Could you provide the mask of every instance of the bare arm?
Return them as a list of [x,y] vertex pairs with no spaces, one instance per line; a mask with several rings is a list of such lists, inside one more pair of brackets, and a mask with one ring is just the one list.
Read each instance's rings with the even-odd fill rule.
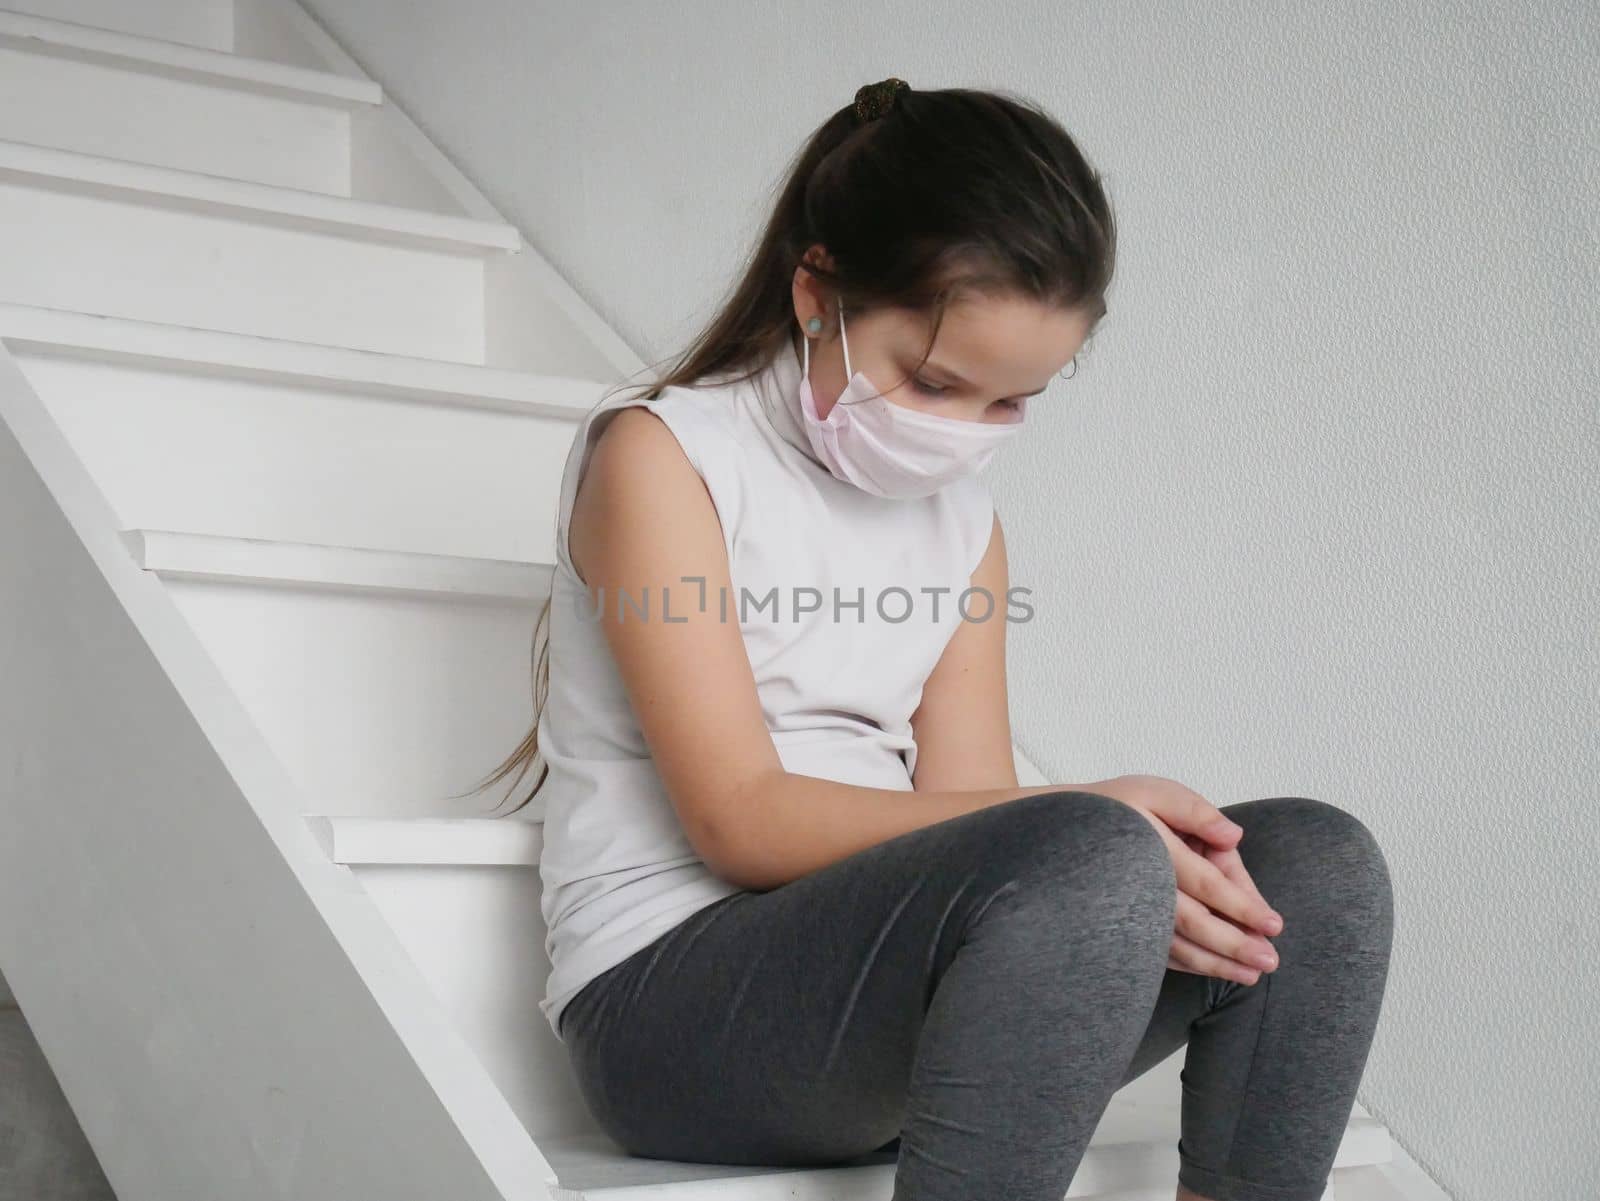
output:
[[967,607],[973,620],[962,620],[924,686],[921,702],[911,721],[917,749],[914,783],[919,793],[958,789],[1013,788],[1018,787],[1009,718],[1006,671],[1008,563],[1002,529],[997,514],[993,521],[988,549],[972,576],[971,587],[986,590],[993,604],[980,592],[972,594]]
[[[732,588],[719,519],[705,486],[666,425],[651,412],[626,407],[613,418],[598,440],[575,497],[568,547],[581,579],[604,603],[600,623],[643,733],[687,838],[711,871],[737,886],[754,890],[774,888],[900,834],[978,809],[1036,793],[1062,790],[1062,785],[912,792],[856,786],[785,771],[765,722],[739,624],[721,620],[714,598],[699,611],[699,586],[684,579],[703,576],[708,599]],[[629,609],[619,618],[618,591],[652,599],[647,621]],[[660,619],[661,588],[670,591],[673,622]]]
[[750,781],[743,811],[746,820],[736,829],[743,836],[720,875],[744,888],[767,890],[809,874],[843,858],[898,835],[966,813],[1037,793],[1060,791],[1070,786],[1059,785],[932,792],[905,791],[857,786],[781,771],[775,775]]

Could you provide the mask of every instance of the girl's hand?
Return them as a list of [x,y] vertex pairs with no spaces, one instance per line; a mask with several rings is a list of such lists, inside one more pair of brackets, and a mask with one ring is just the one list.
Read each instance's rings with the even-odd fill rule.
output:
[[1200,796],[1176,781],[1150,775],[1127,775],[1087,785],[1087,789],[1123,802],[1145,816],[1167,844],[1174,866],[1178,890],[1174,938],[1168,960],[1169,968],[1254,984],[1262,971],[1276,968],[1276,954],[1264,935],[1281,933],[1282,920],[1255,888],[1235,849],[1243,831]]
[[[1246,984],[1258,982],[1260,971],[1274,970],[1277,965],[1276,953],[1264,937],[1245,938],[1244,943],[1255,947],[1246,954],[1231,949],[1226,957],[1180,933],[1175,933],[1173,949],[1167,965],[1177,970],[1237,980]],[[1224,929],[1213,928],[1213,937],[1207,941],[1210,948],[1233,945],[1247,933],[1212,912],[1203,903],[1180,891],[1177,927],[1187,930],[1220,922]],[[1191,851],[1210,861],[1227,877],[1257,897],[1261,895],[1250,878],[1236,849],[1223,850],[1210,846],[1196,836],[1180,835]],[[1271,933],[1281,932],[1281,923]],[[1256,959],[1259,954],[1268,958]]]

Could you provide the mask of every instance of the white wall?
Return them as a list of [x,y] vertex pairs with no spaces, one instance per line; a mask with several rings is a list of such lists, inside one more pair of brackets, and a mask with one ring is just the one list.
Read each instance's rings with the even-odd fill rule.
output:
[[1078,783],[1129,770],[1173,775],[1223,804],[1265,795],[1313,794],[1359,814],[1379,836],[1397,880],[1396,958],[1361,1099],[1460,1201],[1592,1196],[1600,1189],[1597,893],[1600,699],[1600,383],[1596,140],[1600,19],[1588,1],[1388,3],[904,3],[526,5],[515,0],[308,0],[333,33],[648,360],[673,353],[711,312],[759,224],[781,165],[811,128],[871,79],[1015,88],[1050,105],[1107,175],[1123,238],[1110,315],[1074,381],[1053,385],[1028,441],[997,459],[990,475],[1009,537],[1015,582],[1035,589],[1036,621],[1011,628],[1011,681],[1017,738],[1053,779]]

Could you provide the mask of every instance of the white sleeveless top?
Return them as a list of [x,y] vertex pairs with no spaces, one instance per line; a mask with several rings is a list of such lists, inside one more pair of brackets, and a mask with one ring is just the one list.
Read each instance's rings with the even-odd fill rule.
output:
[[[910,791],[917,750],[909,724],[925,682],[960,621],[957,604],[990,540],[993,509],[987,486],[976,476],[963,477],[925,498],[881,498],[835,478],[817,458],[806,437],[798,390],[802,365],[790,347],[749,380],[726,382],[726,375],[644,401],[637,385],[602,400],[580,421],[561,482],[549,634],[550,690],[538,723],[538,744],[550,773],[524,812],[543,810],[542,907],[552,968],[540,1008],[559,1038],[560,1011],[586,983],[737,887],[709,871],[686,837],[639,728],[591,598],[568,557],[567,532],[580,477],[609,415],[633,403],[648,405],[667,425],[707,487],[721,522],[734,587],[725,602],[706,592],[708,610],[739,622],[768,727],[785,770],[862,786]],[[672,616],[682,616],[700,605],[701,585],[667,581]],[[661,620],[661,588],[652,582],[647,620]],[[980,619],[990,603],[981,594],[968,598],[966,612]],[[1005,597],[995,597],[992,620],[1005,620]],[[619,599],[608,592],[603,601],[613,616]]]

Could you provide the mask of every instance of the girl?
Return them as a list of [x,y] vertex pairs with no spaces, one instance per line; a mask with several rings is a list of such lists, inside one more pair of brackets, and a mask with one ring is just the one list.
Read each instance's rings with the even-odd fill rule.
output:
[[1323,1193],[1365,1064],[1386,980],[1393,912],[1387,865],[1370,832],[1350,813],[1309,797],[1272,797],[1216,808],[1174,780],[1128,775],[1077,786],[1020,787],[1014,771],[1004,671],[1006,625],[1014,618],[1002,529],[977,470],[1023,429],[1028,404],[1078,352],[1105,311],[1115,243],[1107,196],[1071,138],[1044,112],[1004,95],[962,88],[921,92],[894,78],[860,89],[803,147],[737,290],[679,364],[641,395],[603,398],[578,427],[560,487],[547,697],[526,740],[489,781],[544,757],[543,913],[552,968],[542,1006],[598,1123],[634,1155],[771,1166],[836,1163],[876,1150],[897,1150],[895,1201],[1059,1201],[1113,1092],[1185,1044],[1178,1198],[1188,1201],[1314,1201]]

